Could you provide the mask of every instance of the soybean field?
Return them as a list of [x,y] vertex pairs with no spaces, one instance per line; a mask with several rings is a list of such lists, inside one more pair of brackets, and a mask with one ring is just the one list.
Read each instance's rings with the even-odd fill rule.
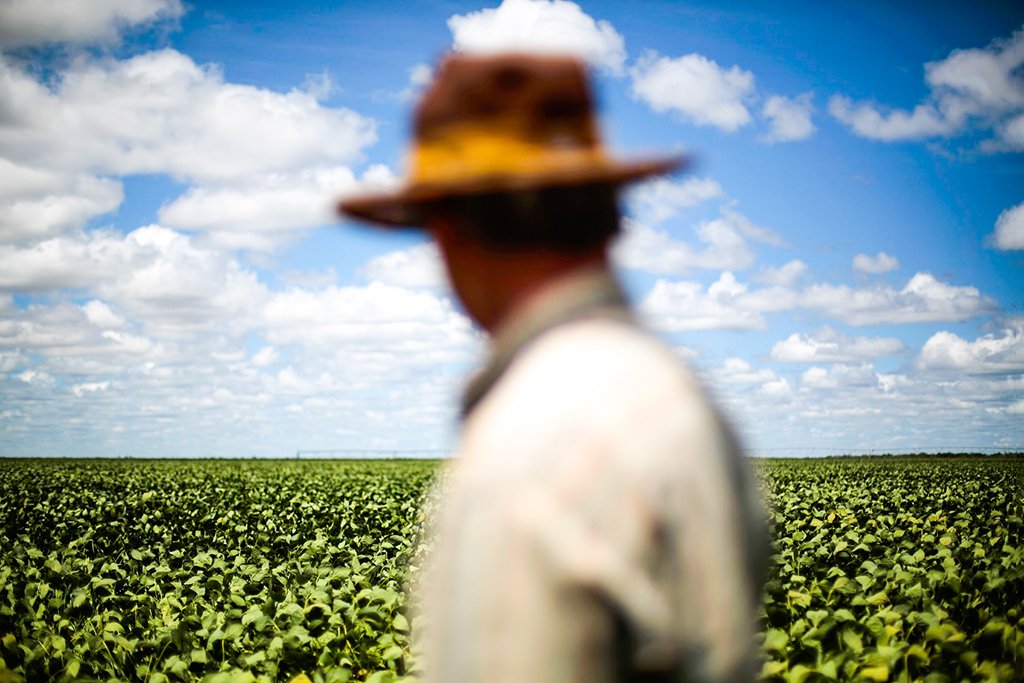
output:
[[[302,680],[391,682],[415,680],[415,657],[409,653],[410,623],[402,587],[416,571],[419,532],[429,506],[427,492],[440,467],[438,461],[39,460],[0,460],[0,681],[116,681],[236,683]],[[759,460],[753,463],[768,505],[774,552],[762,610],[763,681],[1020,681],[1024,673],[1024,458],[900,458]]]

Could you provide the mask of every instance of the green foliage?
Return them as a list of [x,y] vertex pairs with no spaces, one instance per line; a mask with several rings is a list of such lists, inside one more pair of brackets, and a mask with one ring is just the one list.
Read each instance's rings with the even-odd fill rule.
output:
[[116,681],[237,683],[285,680],[306,671],[315,683],[374,680],[405,673],[408,632],[402,589],[418,535],[422,498],[437,467],[433,462],[101,461],[0,461],[0,681]]
[[1024,459],[941,458],[887,458],[760,462],[757,466],[772,512],[774,559],[763,605],[765,661],[761,677],[774,681],[1024,681]]
[[[409,625],[401,589],[413,570],[425,493],[438,465],[432,461],[128,461],[0,460],[0,683],[27,681],[113,681],[246,683],[294,680],[313,683],[410,681]],[[1024,681],[1024,461],[1008,459],[873,459],[757,462],[756,467],[771,508],[775,556],[763,605],[762,678],[767,681]]]

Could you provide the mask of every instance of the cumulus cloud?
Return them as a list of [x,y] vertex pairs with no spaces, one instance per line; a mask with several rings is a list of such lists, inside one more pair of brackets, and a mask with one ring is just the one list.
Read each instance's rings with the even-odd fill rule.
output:
[[372,281],[407,288],[429,288],[438,289],[446,286],[447,281],[441,257],[435,244],[431,243],[417,245],[408,249],[391,252],[374,257],[363,267],[364,274]]
[[0,48],[4,49],[57,42],[86,43],[114,41],[122,30],[128,27],[181,16],[184,10],[180,0],[49,0],[42,2],[35,0],[8,0],[0,4]]
[[865,362],[856,365],[844,363],[836,363],[829,369],[816,366],[807,369],[801,376],[801,389],[829,389],[862,387],[877,388],[879,380],[871,363]]
[[829,102],[829,111],[838,120],[848,126],[859,136],[885,141],[916,140],[957,135],[973,129],[992,132],[994,136],[983,142],[981,148],[986,151],[1019,150],[1024,148],[1024,79],[1019,72],[1024,60],[1024,31],[1017,31],[1007,39],[997,39],[984,48],[954,50],[946,59],[925,64],[925,80],[930,89],[927,99],[909,111],[883,106],[873,102],[855,102],[843,95],[834,95]]
[[109,381],[102,381],[98,382],[84,382],[70,386],[70,390],[75,396],[80,397],[88,393],[92,393],[100,391],[105,391],[110,388],[111,382]]
[[756,282],[770,286],[787,287],[792,285],[807,272],[808,268],[807,264],[798,259],[794,259],[778,267],[763,267],[751,278]]
[[903,343],[896,338],[876,337],[859,337],[842,334],[829,326],[809,335],[794,333],[784,340],[775,343],[770,351],[772,359],[784,362],[808,363],[823,362],[847,362],[893,355],[903,351]]
[[17,164],[0,157],[0,243],[38,240],[83,227],[89,219],[115,210],[122,203],[123,191],[120,182],[83,173],[70,173],[34,168]]
[[96,285],[128,269],[139,255],[125,241],[121,235],[111,231],[94,231],[87,234],[79,232],[73,235],[50,238],[28,246],[0,245],[0,261],[5,265],[0,271],[0,291],[27,292],[42,292],[63,289],[79,289]]
[[285,93],[225,82],[217,67],[196,65],[189,57],[172,50],[160,50],[122,61],[81,57],[49,85],[0,55],[0,97],[7,105],[0,140],[0,243],[35,242],[38,249],[75,246],[67,241],[40,246],[46,239],[75,233],[96,217],[119,207],[124,191],[116,176],[144,173],[167,174],[194,185],[159,210],[160,221],[169,226],[211,234],[208,241],[230,249],[272,250],[296,237],[295,231],[336,221],[333,206],[339,195],[394,182],[390,170],[375,164],[358,180],[345,164],[359,159],[363,149],[376,140],[375,122],[351,111],[321,106],[324,78]]
[[158,211],[159,220],[166,226],[210,234],[214,242],[230,248],[269,251],[295,237],[296,230],[333,223],[337,220],[335,206],[339,197],[363,186],[347,166],[310,168],[294,173],[255,175],[236,184],[193,187]]
[[276,348],[272,346],[265,346],[251,356],[251,361],[254,366],[262,368],[275,364],[280,359],[280,355]]
[[94,299],[83,305],[82,308],[89,322],[96,327],[104,330],[117,329],[125,326],[126,322],[122,316],[116,313],[105,303],[99,300]]
[[[91,323],[106,323],[108,328],[122,326],[109,324],[124,315],[139,321],[151,332],[176,338],[209,331],[239,330],[252,325],[252,317],[266,296],[265,288],[251,271],[246,271],[229,253],[198,247],[188,236],[158,225],[137,228],[126,235],[111,231],[97,231],[53,238],[26,247],[0,246],[0,260],[7,264],[0,272],[0,289],[25,292],[47,292],[64,289],[85,289],[93,292],[99,297],[82,308]],[[112,312],[111,303],[119,309],[119,315]]]
[[968,320],[993,310],[995,303],[973,287],[949,285],[924,272],[916,273],[900,291],[886,285],[859,289],[844,285],[814,284],[804,289],[801,298],[801,305],[852,325],[858,326],[891,323],[912,323]]
[[832,116],[849,127],[859,136],[884,141],[918,140],[951,134],[955,128],[953,124],[945,119],[935,106],[925,104],[919,105],[911,112],[881,109],[874,103],[854,103],[850,98],[840,95],[836,95],[829,99],[829,111]]
[[[444,437],[460,375],[481,340],[468,321],[443,297],[376,282],[363,287],[318,286],[273,292],[250,270],[219,249],[207,248],[181,233],[159,226],[147,226],[126,235],[105,235],[101,246],[129,263],[104,274],[85,287],[93,296],[80,306],[65,302],[14,305],[8,297],[0,297],[0,386],[12,405],[32,406],[33,421],[53,425],[61,417],[46,412],[69,399],[90,398],[78,414],[84,422],[107,425],[102,431],[84,429],[80,435],[67,422],[53,439],[34,440],[35,452],[55,454],[53,443],[76,442],[93,452],[109,454],[114,446],[106,441],[120,423],[128,443],[147,443],[151,453],[172,455],[179,452],[235,453],[259,431],[265,454],[285,455],[297,433],[311,436],[326,447],[337,446],[335,427],[358,439],[366,431],[358,407],[376,400],[388,402],[387,418],[417,425],[415,442],[403,441],[398,431],[383,440],[381,446],[437,444]],[[246,426],[247,438],[222,431],[225,420]],[[187,436],[170,425],[184,421],[190,426]],[[13,414],[1,417],[7,427],[19,423]],[[399,397],[387,386],[402,385]]]
[[573,54],[614,74],[621,74],[626,56],[624,41],[622,37],[608,21],[592,19],[576,3],[566,0],[505,0],[496,8],[490,8],[451,17],[447,23],[452,33],[454,49],[462,52],[484,54],[508,51],[521,51],[552,54]]
[[776,95],[768,98],[763,105],[762,115],[770,121],[770,131],[763,139],[767,142],[784,142],[801,140],[809,137],[815,132],[816,128],[812,122],[812,105],[813,93],[805,93],[794,98],[788,98]]
[[293,172],[318,164],[335,164],[356,159],[363,148],[376,140],[374,122],[348,110],[324,108],[313,93],[298,89],[283,93],[225,82],[215,66],[198,66],[187,56],[169,49],[145,53],[124,61],[80,59],[72,64],[52,89],[6,59],[0,58],[0,98],[8,104],[6,124],[0,131],[0,150],[10,161],[34,167],[113,174],[166,173],[182,179],[204,182],[244,181],[254,174]]
[[144,322],[144,328],[157,335],[172,338],[188,337],[200,333],[232,331],[238,333],[251,327],[267,294],[266,288],[253,273],[227,254],[197,247],[188,236],[161,226],[155,225],[137,229],[126,236],[124,242],[138,256],[132,268],[117,272],[114,277],[97,286],[96,291],[103,298],[115,303],[130,316]]
[[649,52],[642,56],[630,71],[633,96],[646,103],[658,112],[671,111],[684,120],[700,125],[710,125],[731,133],[753,120],[746,103],[754,95],[754,74],[737,66],[724,68],[704,56],[692,53],[675,59]]
[[[732,272],[726,271],[706,289],[699,282],[658,280],[642,301],[641,309],[657,327],[670,331],[701,329],[754,330],[766,328],[764,314],[797,309],[811,310],[853,326],[969,320],[994,310],[996,303],[973,287],[960,287],[941,282],[928,273],[916,273],[901,290],[884,285],[862,288],[816,282],[799,289],[789,286],[769,286],[751,289],[749,285],[738,281]],[[847,339],[836,347],[847,352],[885,349],[889,341],[860,341]],[[798,336],[792,343],[807,343]]]
[[739,384],[743,385],[762,384],[776,380],[777,376],[772,370],[765,368],[756,369],[745,359],[736,357],[728,358],[719,366],[711,370],[716,382],[723,384]]
[[686,281],[673,282],[659,279],[640,303],[640,311],[656,328],[669,331],[712,329],[739,330],[765,329],[766,325],[763,313],[791,308],[796,304],[797,296],[795,292],[780,288],[768,288],[751,292],[746,284],[737,281],[731,272],[726,271],[706,289],[698,282]]
[[1024,318],[1017,318],[1009,320],[1009,326],[999,333],[988,334],[971,341],[967,340],[952,332],[940,331],[930,337],[923,346],[918,360],[920,366],[926,369],[954,370],[973,374],[1019,372],[1024,372]]
[[416,292],[374,281],[365,287],[330,287],[314,291],[298,289],[275,293],[264,308],[262,323],[271,339],[284,343],[298,342],[313,345],[331,345],[344,341],[355,341],[368,345],[387,343],[405,345],[411,348],[421,347],[431,339],[442,337],[457,345],[472,338],[474,334],[468,320],[454,309],[447,300],[426,292]]
[[838,387],[838,380],[834,377],[830,375],[827,369],[816,366],[808,369],[801,374],[801,384],[804,389],[832,389]]
[[787,379],[783,378],[779,378],[764,383],[759,389],[759,394],[764,397],[778,402],[788,402],[793,394],[792,389]]
[[1003,251],[1024,249],[1024,202],[1001,212],[996,222],[995,230],[991,238],[997,248]]
[[855,256],[852,262],[852,266],[855,271],[865,274],[882,274],[893,271],[899,268],[899,263],[898,259],[884,252],[880,252],[874,256],[859,253]]
[[704,246],[697,248],[676,239],[666,230],[655,228],[634,220],[625,219],[623,235],[615,246],[614,255],[616,262],[623,267],[642,270],[662,275],[685,274],[695,269],[740,270],[748,267],[756,260],[748,240],[774,243],[778,240],[774,232],[756,225],[734,210],[724,207],[719,218],[702,222],[695,228],[698,240]]
[[678,180],[659,178],[642,183],[629,192],[628,200],[633,212],[642,220],[654,223],[660,223],[677,215],[681,209],[697,205],[709,200],[722,197],[724,193],[719,183],[710,178],[693,176]]
[[398,99],[405,101],[410,101],[419,96],[422,92],[432,81],[434,77],[434,71],[433,67],[425,63],[418,63],[408,70],[409,81],[405,89],[398,93]]

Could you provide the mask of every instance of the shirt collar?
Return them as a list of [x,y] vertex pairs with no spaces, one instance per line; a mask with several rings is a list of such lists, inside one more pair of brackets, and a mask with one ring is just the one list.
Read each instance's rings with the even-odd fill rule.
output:
[[585,318],[604,317],[632,320],[623,291],[605,267],[587,266],[572,271],[549,282],[515,307],[502,322],[492,339],[488,361],[471,378],[463,395],[462,414],[464,419],[497,382],[521,350],[547,331],[562,324]]

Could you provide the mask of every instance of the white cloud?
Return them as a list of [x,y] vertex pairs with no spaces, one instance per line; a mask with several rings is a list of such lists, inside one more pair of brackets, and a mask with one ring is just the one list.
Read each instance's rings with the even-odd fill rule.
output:
[[942,369],[975,374],[1017,372],[1024,372],[1024,317],[1009,320],[1010,325],[999,334],[988,334],[970,342],[951,332],[941,331],[933,335],[927,340],[922,348],[919,359],[920,366],[926,369]]
[[[806,393],[824,389],[849,391],[856,390],[870,392],[881,390],[880,377],[874,370],[872,363],[866,362],[856,364],[834,363],[829,370],[815,365],[809,368],[801,374],[801,391]],[[886,381],[890,386],[894,386],[900,381],[889,376]]]
[[700,352],[691,347],[683,345],[677,345],[672,347],[672,351],[682,360],[687,363],[691,363],[700,357]]
[[63,289],[87,289],[98,297],[81,308],[91,325],[110,328],[124,327],[124,316],[139,322],[151,333],[174,338],[212,331],[237,331],[251,327],[255,316],[266,297],[266,291],[254,273],[246,270],[226,252],[198,247],[188,236],[155,224],[137,229],[126,235],[104,231],[53,238],[27,247],[0,246],[0,261],[7,265],[0,272],[0,290],[48,292]]
[[[997,40],[984,49],[955,49],[945,60],[925,64],[926,80],[929,85],[941,91],[940,100],[948,110],[957,105],[965,108],[965,113],[975,113],[978,109],[997,112],[1013,109],[1024,105],[1024,82],[1017,70],[1024,62],[1024,32],[1018,30],[1008,40]],[[953,114],[954,120],[961,117],[957,114]],[[960,98],[959,102],[950,101],[954,98]]]
[[419,63],[409,69],[409,83],[406,89],[399,93],[399,99],[406,101],[412,100],[418,96],[432,81],[434,77],[434,69],[429,64],[423,63]]
[[713,369],[712,374],[718,384],[738,384],[743,385],[762,384],[778,379],[774,372],[767,368],[755,369],[747,360],[737,357],[728,358],[718,367]]
[[941,282],[929,273],[919,272],[913,276],[901,290],[886,286],[858,289],[843,285],[815,284],[805,288],[800,298],[801,305],[852,325],[953,321],[964,321],[992,310],[995,304],[990,299],[982,296],[976,288],[968,286],[958,287]]
[[891,393],[901,387],[909,386],[911,382],[905,374],[893,373],[887,374],[877,374],[877,378],[878,388],[885,393]]
[[724,219],[718,219],[700,224],[696,229],[699,241],[703,244],[703,248],[697,249],[684,242],[674,239],[667,231],[654,228],[625,218],[623,234],[615,246],[614,256],[617,263],[624,267],[664,275],[684,274],[696,269],[719,269],[740,270],[750,266],[755,258],[745,239]]
[[925,64],[925,79],[931,90],[927,99],[909,111],[881,106],[874,103],[854,103],[850,98],[840,95],[833,96],[828,103],[830,113],[862,137],[887,141],[916,140],[957,135],[975,129],[995,132],[995,137],[982,142],[981,149],[985,151],[1016,150],[1024,149],[1024,122],[1020,121],[1024,104],[1024,80],[1019,73],[1024,60],[1024,31],[1017,31],[1008,39],[994,41],[985,48],[955,50],[946,59]]
[[72,63],[52,90],[7,60],[0,58],[0,99],[8,104],[6,124],[0,131],[0,153],[15,163],[72,172],[90,171],[101,174],[166,173],[182,179],[204,182],[243,182],[255,175],[296,171],[317,165],[333,165],[358,158],[362,149],[376,140],[374,122],[351,111],[321,107],[315,95],[301,89],[280,93],[247,85],[226,83],[216,66],[200,67],[187,56],[170,49],[145,53],[124,61],[83,58]]
[[[699,282],[658,280],[641,302],[640,309],[656,327],[670,331],[705,329],[753,330],[766,328],[765,313],[798,309],[808,309],[851,325],[894,324],[967,320],[993,311],[996,303],[973,287],[960,287],[941,282],[928,273],[916,273],[900,291],[888,286],[860,288],[822,283],[811,284],[799,290],[789,286],[771,286],[751,290],[747,284],[739,282],[732,272],[726,271],[705,290]],[[851,354],[850,349],[880,348],[862,341],[859,346],[848,338],[838,346]]]
[[842,334],[831,328],[827,327],[809,336],[795,332],[784,340],[775,343],[771,350],[771,357],[775,360],[785,362],[811,363],[822,362],[845,362],[894,355],[903,350],[903,343],[897,339],[881,337],[857,337]]
[[763,139],[768,142],[784,142],[801,140],[809,137],[817,130],[812,122],[812,115],[813,107],[812,103],[813,93],[805,93],[792,99],[781,96],[772,96],[767,99],[762,110],[762,115],[770,120],[771,130]]
[[751,278],[756,282],[770,286],[787,287],[795,283],[808,269],[807,264],[797,258],[786,263],[779,267],[763,267]]
[[49,386],[53,384],[54,380],[48,373],[39,371],[32,369],[28,369],[16,375],[15,377],[22,382],[26,384],[37,384]]
[[694,176],[678,180],[673,180],[666,178],[658,178],[640,184],[629,192],[628,201],[633,210],[642,220],[659,223],[677,215],[680,209],[697,205],[711,199],[722,197],[724,193],[719,183],[709,178],[702,178]]
[[666,230],[661,230],[627,218],[623,222],[623,234],[615,245],[613,254],[616,262],[622,267],[647,271],[655,274],[666,275],[684,274],[696,269],[727,270],[742,270],[753,264],[755,257],[747,239],[773,243],[777,243],[777,236],[773,231],[757,226],[736,211],[723,207],[721,217],[700,223],[695,229],[702,248],[697,248],[676,239]]
[[616,74],[622,74],[626,53],[623,38],[608,21],[592,19],[576,3],[566,0],[505,0],[496,8],[490,8],[451,17],[447,23],[452,33],[454,48],[461,52],[487,54],[508,51],[521,51],[550,54],[572,54]]
[[160,222],[170,227],[209,233],[214,242],[235,249],[244,248],[266,252],[296,237],[296,231],[337,221],[335,207],[338,197],[362,186],[346,166],[310,168],[294,173],[256,175],[234,185],[193,187],[159,210]]
[[133,268],[114,273],[114,277],[96,287],[97,293],[103,298],[115,303],[132,318],[142,321],[144,328],[161,337],[178,338],[217,331],[237,334],[252,327],[267,296],[266,288],[253,272],[245,270],[239,263],[227,254],[197,247],[189,237],[164,227],[155,225],[137,229],[126,236],[124,242],[138,257]]
[[1024,149],[1024,112],[1006,119],[997,126],[998,135],[995,140],[983,141],[982,146],[983,151],[1001,151],[1005,149],[1020,150]]
[[184,10],[179,0],[7,0],[0,4],[0,48],[6,49],[23,46],[59,42],[83,43],[110,42],[116,39],[120,30],[134,25],[180,17]]
[[0,373],[7,373],[12,371],[27,364],[28,359],[18,351],[8,352],[0,351]]
[[0,243],[41,239],[82,227],[89,219],[116,209],[124,198],[121,184],[113,180],[100,178],[84,173],[62,173],[16,164],[0,156]]
[[801,386],[808,389],[832,389],[838,387],[838,380],[829,374],[828,370],[820,367],[814,366],[803,372],[801,376]]
[[293,290],[273,294],[263,311],[262,325],[271,341],[282,344],[296,343],[321,348],[350,343],[375,352],[392,351],[414,352],[429,349],[460,354],[473,344],[477,336],[467,318],[455,310],[449,301],[426,291],[414,291],[373,281],[365,287],[329,287],[319,291]]
[[764,329],[766,324],[762,314],[771,311],[783,310],[795,306],[796,294],[789,290],[770,288],[750,293],[747,285],[739,282],[731,272],[726,271],[705,290],[700,283],[687,281],[673,282],[659,279],[643,299],[638,309],[657,328],[668,331],[711,329],[742,330]]
[[119,233],[104,231],[94,231],[88,234],[78,233],[71,235],[51,238],[29,246],[0,245],[0,262],[5,266],[0,271],[0,290],[13,291],[49,291],[68,288],[73,289],[89,287],[111,278],[118,272],[124,272],[137,256]]
[[778,402],[788,402],[792,395],[792,389],[787,379],[783,378],[779,378],[764,383],[759,390],[760,395]]
[[882,274],[893,271],[899,268],[899,263],[898,259],[884,252],[880,252],[874,256],[861,253],[856,254],[852,262],[852,266],[855,271],[866,274]]
[[106,330],[118,329],[124,327],[126,323],[125,319],[116,313],[105,303],[99,300],[94,299],[81,306],[89,322],[98,328]]
[[262,368],[275,364],[279,360],[280,355],[276,348],[272,346],[265,346],[252,355],[251,361],[254,366]]
[[694,53],[676,58],[662,56],[648,51],[631,70],[633,96],[645,102],[657,112],[672,111],[685,120],[700,125],[711,125],[728,132],[732,132],[752,121],[745,102],[754,95],[754,75],[735,66],[726,69],[704,56]]
[[424,63],[420,63],[413,66],[409,71],[409,77],[410,85],[414,87],[421,88],[425,87],[430,84],[434,76],[433,69],[429,64]]
[[373,258],[364,266],[363,271],[370,280],[389,285],[408,288],[441,288],[446,286],[447,282],[441,257],[435,244],[431,242],[406,249],[387,253]]
[[[295,231],[336,221],[333,204],[340,194],[388,182],[391,172],[375,164],[359,181],[343,163],[358,159],[364,147],[376,140],[374,121],[347,110],[326,108],[316,99],[323,94],[325,77],[286,93],[225,82],[216,66],[197,66],[190,58],[172,50],[160,50],[122,61],[82,57],[76,60],[50,86],[0,55],[0,99],[8,105],[0,142],[0,242],[43,242],[37,251],[97,242],[93,237],[46,243],[47,238],[74,233],[92,218],[115,209],[122,202],[122,185],[108,176],[141,173],[163,173],[197,184],[159,210],[160,220],[174,227],[211,233],[209,241],[230,249],[271,250],[295,237]],[[42,264],[34,280],[49,281],[59,266]],[[1,281],[24,280],[25,263]],[[71,278],[69,286],[79,286],[80,278]]]
[[111,384],[110,381],[101,381],[97,382],[84,382],[70,386],[70,390],[76,397],[80,397],[88,393],[92,393],[100,391],[105,391],[109,389]]
[[881,109],[875,103],[866,103],[854,104],[850,98],[838,94],[829,99],[829,111],[836,119],[850,127],[859,136],[883,141],[918,140],[951,134],[954,128],[933,105],[926,104],[919,105],[911,112]]
[[992,239],[999,250],[1019,250],[1024,249],[1024,202],[1003,210],[998,217]]
[[1024,399],[1023,399],[1016,402],[1006,406],[1005,411],[1006,413],[1014,415],[1024,415]]
[[750,219],[727,206],[722,207],[722,216],[732,224],[739,233],[746,237],[756,241],[774,246],[783,246],[784,242],[780,235],[773,230],[753,223]]

